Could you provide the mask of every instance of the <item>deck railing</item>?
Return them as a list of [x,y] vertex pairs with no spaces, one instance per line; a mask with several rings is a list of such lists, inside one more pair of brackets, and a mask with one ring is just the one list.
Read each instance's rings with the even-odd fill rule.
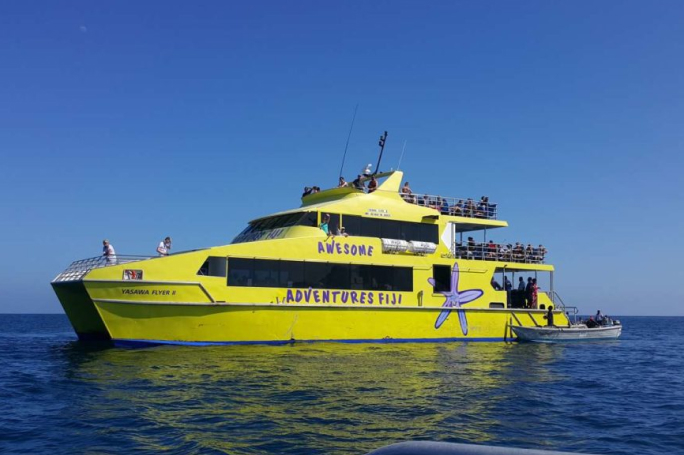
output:
[[453,254],[460,259],[485,260],[537,264],[544,263],[547,252],[546,248],[537,248],[539,247],[517,249],[509,245],[482,243],[468,243],[464,245],[456,243],[453,248]]
[[497,204],[492,202],[476,201],[470,198],[465,198],[445,197],[437,195],[410,193],[412,194],[401,193],[401,197],[408,203],[424,206],[437,210],[442,214],[446,215],[459,216],[484,219],[497,219]]
[[80,280],[87,273],[94,269],[110,266],[150,259],[150,256],[118,255],[108,257],[100,256],[75,261],[56,277],[52,282],[54,283]]

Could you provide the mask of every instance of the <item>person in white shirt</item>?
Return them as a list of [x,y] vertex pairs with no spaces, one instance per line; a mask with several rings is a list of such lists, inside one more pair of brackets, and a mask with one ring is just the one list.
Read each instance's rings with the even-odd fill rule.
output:
[[168,256],[170,253],[172,242],[171,243],[171,238],[167,236],[164,240],[160,242],[156,250],[158,252],[159,256]]
[[114,248],[106,238],[103,242],[103,252],[102,256],[106,257],[106,265],[116,265],[116,254]]

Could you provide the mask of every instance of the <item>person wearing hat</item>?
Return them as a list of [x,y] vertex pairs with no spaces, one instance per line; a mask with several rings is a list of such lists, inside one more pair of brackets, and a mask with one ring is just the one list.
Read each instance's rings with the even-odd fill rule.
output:
[[171,238],[167,236],[164,240],[160,242],[156,250],[158,252],[159,256],[168,256],[170,253],[171,246],[172,242],[171,243]]

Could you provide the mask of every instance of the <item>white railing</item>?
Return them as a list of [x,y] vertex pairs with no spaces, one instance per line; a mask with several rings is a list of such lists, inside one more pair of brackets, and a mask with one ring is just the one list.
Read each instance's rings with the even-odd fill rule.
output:
[[435,195],[412,193],[411,194],[401,193],[402,197],[406,202],[435,209],[444,215],[459,216],[474,218],[489,219],[497,219],[497,204],[488,201],[488,198],[475,201],[471,198],[464,198],[446,197]]
[[111,257],[99,256],[75,261],[62,272],[52,281],[53,283],[73,281],[79,280],[91,270],[99,268],[150,259],[149,256],[116,255]]
[[544,263],[547,252],[546,248],[542,247],[517,247],[510,245],[471,242],[465,244],[455,243],[453,249],[453,254],[458,258],[462,259],[485,260],[513,262],[523,263],[538,264]]

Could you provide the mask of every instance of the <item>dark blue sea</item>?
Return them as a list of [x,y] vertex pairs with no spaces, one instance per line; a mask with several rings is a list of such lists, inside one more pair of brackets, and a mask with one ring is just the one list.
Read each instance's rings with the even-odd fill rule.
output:
[[684,454],[684,318],[624,317],[621,340],[558,345],[485,343],[331,344],[298,344],[287,346],[158,347],[143,349],[124,349],[78,342],[65,315],[0,315],[0,453],[101,454],[157,453],[182,454],[362,454],[387,444],[410,440],[430,440],[602,454]]

